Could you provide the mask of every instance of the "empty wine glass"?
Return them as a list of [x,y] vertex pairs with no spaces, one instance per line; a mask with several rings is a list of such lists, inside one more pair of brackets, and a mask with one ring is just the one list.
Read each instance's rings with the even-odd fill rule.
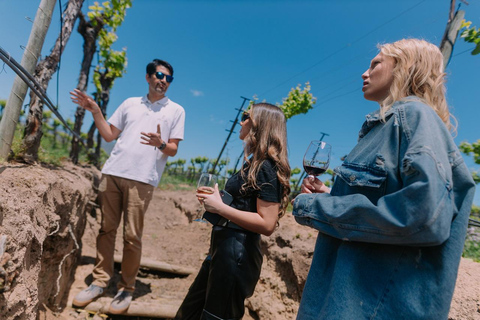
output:
[[310,143],[304,156],[303,161],[303,165],[305,170],[308,175],[314,176],[318,176],[324,173],[328,169],[330,160],[331,152],[331,145],[327,143],[322,141],[315,140]]

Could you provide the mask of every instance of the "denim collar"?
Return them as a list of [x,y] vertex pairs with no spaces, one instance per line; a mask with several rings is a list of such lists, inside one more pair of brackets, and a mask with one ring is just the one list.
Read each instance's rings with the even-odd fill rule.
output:
[[[359,139],[363,138],[377,123],[377,122],[381,121],[380,113],[380,109],[377,110],[366,115],[366,119],[359,133]],[[416,96],[408,96],[400,100],[395,102],[392,106],[385,114],[385,120],[389,119],[399,106],[405,103],[413,101],[424,101]]]

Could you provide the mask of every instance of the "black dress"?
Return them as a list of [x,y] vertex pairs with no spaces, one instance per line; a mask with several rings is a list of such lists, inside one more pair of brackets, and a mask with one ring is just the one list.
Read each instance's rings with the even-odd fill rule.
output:
[[[259,278],[263,259],[260,249],[260,235],[250,231],[227,227],[219,226],[213,226],[210,247],[210,253],[204,261],[198,274],[177,313],[175,319],[191,320],[204,319],[241,319],[244,314],[244,300],[252,295]],[[234,198],[230,206],[243,211],[257,212],[257,198],[270,202],[281,203],[282,187],[276,175],[276,168],[272,160],[265,160],[262,165],[257,176],[257,184],[260,190],[247,189],[245,193],[240,190],[244,182],[240,173],[233,175],[227,182],[225,188]],[[249,170],[246,163],[243,170]]]

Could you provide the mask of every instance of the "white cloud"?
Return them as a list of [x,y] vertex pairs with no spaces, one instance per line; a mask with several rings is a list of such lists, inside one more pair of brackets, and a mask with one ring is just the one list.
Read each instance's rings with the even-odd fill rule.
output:
[[223,119],[219,119],[214,116],[215,115],[210,115],[210,122],[221,125],[227,124],[225,123],[227,122]]
[[192,94],[192,95],[196,97],[203,96],[204,96],[204,93],[201,91],[192,89],[190,90]]

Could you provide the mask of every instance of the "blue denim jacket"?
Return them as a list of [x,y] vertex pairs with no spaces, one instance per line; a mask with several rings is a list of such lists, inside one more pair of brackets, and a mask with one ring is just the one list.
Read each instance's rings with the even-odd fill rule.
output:
[[416,97],[409,97],[396,103],[386,114],[386,122],[381,122],[378,111],[368,115],[359,135],[359,141],[340,167],[335,168],[337,176],[330,194],[301,194],[295,200],[293,213],[298,223],[312,227],[319,231],[311,267],[304,290],[297,319],[303,320],[312,319],[447,319],[466,233],[467,225],[474,194],[474,182],[448,130],[432,108],[424,104]]

